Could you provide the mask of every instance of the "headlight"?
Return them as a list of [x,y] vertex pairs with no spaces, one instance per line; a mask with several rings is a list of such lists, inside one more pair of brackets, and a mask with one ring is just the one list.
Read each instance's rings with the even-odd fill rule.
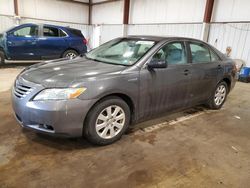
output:
[[76,98],[83,93],[86,89],[87,88],[57,88],[53,89],[47,89],[43,90],[39,93],[37,94],[33,100],[37,101],[38,100],[61,100],[72,99]]

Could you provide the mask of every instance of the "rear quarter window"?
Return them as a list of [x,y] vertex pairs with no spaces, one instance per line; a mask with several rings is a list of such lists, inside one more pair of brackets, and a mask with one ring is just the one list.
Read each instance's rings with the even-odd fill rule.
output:
[[80,30],[68,28],[69,32],[75,36],[78,37],[82,37],[83,38],[84,37]]

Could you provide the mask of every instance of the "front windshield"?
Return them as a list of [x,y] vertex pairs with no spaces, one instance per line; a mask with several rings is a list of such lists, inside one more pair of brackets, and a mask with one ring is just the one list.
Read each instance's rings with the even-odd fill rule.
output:
[[151,47],[155,44],[155,41],[144,40],[138,39],[115,39],[98,47],[94,49],[88,53],[86,55],[87,58],[106,63],[116,64],[130,66],[128,65],[132,65],[138,61],[142,56],[148,52]]

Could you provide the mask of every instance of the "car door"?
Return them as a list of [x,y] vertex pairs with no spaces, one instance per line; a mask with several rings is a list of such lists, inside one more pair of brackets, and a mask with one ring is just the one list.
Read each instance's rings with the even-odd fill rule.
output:
[[35,60],[39,59],[39,57],[37,53],[37,46],[38,30],[38,26],[36,25],[27,25],[25,26],[19,27],[7,33],[7,50],[9,55],[11,59],[16,60]]
[[191,85],[189,93],[190,93],[190,101],[191,101],[190,105],[198,103],[203,102],[209,98],[214,90],[218,81],[219,77],[218,75],[223,71],[222,68],[221,61],[218,55],[207,45],[201,42],[188,41],[188,45],[189,51],[191,58],[192,63],[191,72],[191,81],[192,85]]
[[67,50],[68,46],[68,44],[66,40],[67,34],[59,28],[51,26],[45,25],[43,25],[41,29],[42,30],[41,35],[42,36],[38,38],[38,46],[40,53],[41,59],[49,59],[60,58],[65,50]]
[[185,107],[188,103],[188,90],[190,83],[190,76],[189,72],[190,65],[188,62],[187,53],[185,44],[181,41],[174,41],[166,44],[162,47],[149,59],[147,63],[156,59],[162,60],[167,62],[167,68],[160,68],[150,69],[146,66],[143,67],[140,72],[140,108],[140,112],[139,114],[140,118],[150,117],[158,113],[162,113],[178,108]]

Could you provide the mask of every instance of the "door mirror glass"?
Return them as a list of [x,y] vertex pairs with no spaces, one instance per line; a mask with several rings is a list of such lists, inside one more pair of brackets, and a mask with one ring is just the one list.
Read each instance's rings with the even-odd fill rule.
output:
[[164,60],[159,59],[155,59],[153,58],[148,64],[148,68],[152,69],[157,68],[166,68],[167,66],[167,62]]

